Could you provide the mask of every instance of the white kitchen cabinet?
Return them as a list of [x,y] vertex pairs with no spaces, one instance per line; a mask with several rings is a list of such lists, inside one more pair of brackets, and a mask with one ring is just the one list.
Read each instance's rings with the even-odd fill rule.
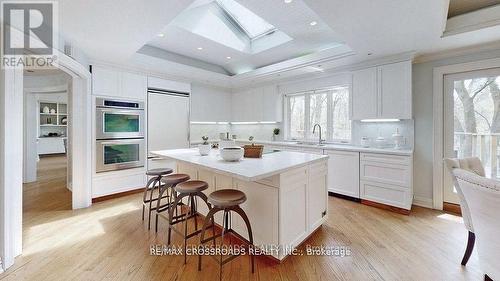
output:
[[405,156],[369,153],[360,153],[360,198],[409,210],[410,211],[413,197],[412,156]]
[[411,88],[412,70],[411,61],[404,61],[396,63],[383,65],[355,71],[352,74],[351,115],[351,120],[372,119],[412,119],[412,92]]
[[379,91],[379,114],[378,118],[387,118],[410,119],[412,118],[412,96],[411,92],[412,86],[412,73],[411,75],[412,67],[411,62],[407,61],[385,65],[378,67]]
[[65,138],[53,137],[45,137],[43,138],[39,138],[37,141],[37,149],[38,155],[57,154],[67,153],[66,152]]
[[329,156],[328,165],[328,191],[356,198],[360,198],[359,183],[359,152],[343,151],[329,150],[325,150],[325,154]]
[[351,119],[356,120],[378,118],[377,109],[377,68],[373,66],[372,68],[364,69],[353,72],[351,103]]
[[258,89],[253,89],[251,90],[247,90],[242,92],[234,93],[232,97],[232,121],[239,122],[254,122],[261,121],[261,108],[262,92],[258,91]]
[[[281,218],[279,222],[279,229],[281,230],[279,234],[279,239],[282,244],[291,245],[294,247],[298,246],[298,242],[304,240],[308,233],[307,216],[306,207],[307,209],[307,197],[306,190],[308,186],[308,170],[306,166],[304,168],[288,171],[280,175],[281,179],[280,196],[280,203],[279,201]],[[289,207],[293,205],[293,209]]]
[[131,73],[123,72],[121,74],[121,95],[125,97],[134,99],[143,100],[146,98],[147,90],[147,77],[142,75],[135,74]]
[[[279,239],[278,232],[279,212],[278,206],[279,198],[279,189],[254,182],[249,182],[236,180],[237,189],[245,193],[248,200],[240,206],[245,212],[249,219],[253,233],[254,245],[279,245]],[[233,216],[233,226],[236,232],[248,239],[248,236],[246,226],[236,213]]]
[[254,122],[265,121],[282,122],[282,103],[280,95],[276,86],[265,86],[237,92],[232,95],[232,121],[239,122]]
[[267,121],[282,122],[282,112],[283,106],[281,97],[278,91],[278,87],[274,85],[270,86],[266,86],[262,88],[262,106],[261,121]]
[[109,96],[120,97],[120,72],[117,71],[96,66],[92,66],[92,91],[93,95]]
[[328,191],[327,193],[328,166],[327,162],[323,162],[311,165],[308,170],[308,175],[307,204],[309,206],[307,214],[307,221],[308,229],[311,230],[315,229],[321,225],[323,221],[323,218],[327,215],[328,207]]
[[191,121],[198,121],[221,122],[231,122],[231,108],[232,94],[228,91],[213,87],[193,84],[191,95]]
[[98,66],[92,66],[92,94],[96,96],[106,96],[126,99],[145,100],[147,91],[147,77],[142,75],[130,73],[118,70],[106,68]]
[[191,84],[188,83],[175,81],[154,77],[149,76],[147,79],[147,87],[150,88],[163,90],[179,92],[186,93],[190,93],[191,91]]

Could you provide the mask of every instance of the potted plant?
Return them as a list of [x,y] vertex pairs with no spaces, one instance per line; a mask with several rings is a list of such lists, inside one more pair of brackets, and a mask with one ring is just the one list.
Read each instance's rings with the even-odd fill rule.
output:
[[280,128],[274,128],[273,131],[273,141],[276,141],[278,136],[280,132]]
[[209,154],[210,150],[211,150],[211,146],[208,142],[208,136],[204,136],[202,137],[203,143],[198,145],[198,147],[200,155],[204,156]]

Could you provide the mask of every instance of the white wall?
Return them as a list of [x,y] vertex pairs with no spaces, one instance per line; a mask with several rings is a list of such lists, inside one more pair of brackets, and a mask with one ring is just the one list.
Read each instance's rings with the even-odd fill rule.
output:
[[415,142],[414,165],[414,190],[416,198],[432,202],[433,194],[432,180],[433,172],[432,142],[433,126],[433,69],[436,67],[500,57],[500,50],[477,53],[469,55],[465,55],[422,63],[413,64],[413,108],[415,123]]

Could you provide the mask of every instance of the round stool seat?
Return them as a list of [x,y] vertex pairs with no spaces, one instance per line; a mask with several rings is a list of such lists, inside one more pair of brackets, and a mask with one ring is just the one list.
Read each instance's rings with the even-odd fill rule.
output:
[[183,182],[188,181],[190,178],[190,176],[186,174],[172,174],[162,177],[161,182],[168,186],[176,185]]
[[247,198],[246,197],[245,193],[241,191],[233,189],[223,189],[211,193],[208,197],[208,202],[215,206],[220,207],[230,207],[239,205],[245,202]]
[[151,176],[162,176],[170,174],[174,171],[173,170],[169,168],[159,168],[155,169],[147,170],[146,175]]
[[193,181],[189,181],[183,182],[179,184],[175,187],[175,191],[182,194],[200,192],[208,188],[208,183],[207,183],[203,181],[195,180],[191,180]]

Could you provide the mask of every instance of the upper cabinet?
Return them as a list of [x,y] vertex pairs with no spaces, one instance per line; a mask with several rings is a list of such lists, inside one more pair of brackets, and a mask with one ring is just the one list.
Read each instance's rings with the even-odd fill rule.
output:
[[412,70],[411,60],[397,63],[383,65],[360,70],[353,72],[352,87],[352,98],[351,119],[355,120],[366,119],[385,119],[389,118],[402,119],[412,119],[412,92],[411,88]]
[[370,119],[378,117],[377,106],[377,67],[370,68],[361,70],[353,72],[351,103],[352,101],[351,119],[355,120],[360,119]]
[[192,84],[191,103],[191,121],[226,122],[231,122],[231,105],[232,95],[228,90],[204,85]]
[[233,93],[232,98],[232,121],[239,122],[282,122],[282,101],[277,86],[273,85],[269,86],[260,87]]
[[144,100],[146,99],[147,85],[147,77],[142,75],[130,73],[112,69],[105,68],[97,66],[92,66],[92,94],[98,96],[106,96],[129,99]]

